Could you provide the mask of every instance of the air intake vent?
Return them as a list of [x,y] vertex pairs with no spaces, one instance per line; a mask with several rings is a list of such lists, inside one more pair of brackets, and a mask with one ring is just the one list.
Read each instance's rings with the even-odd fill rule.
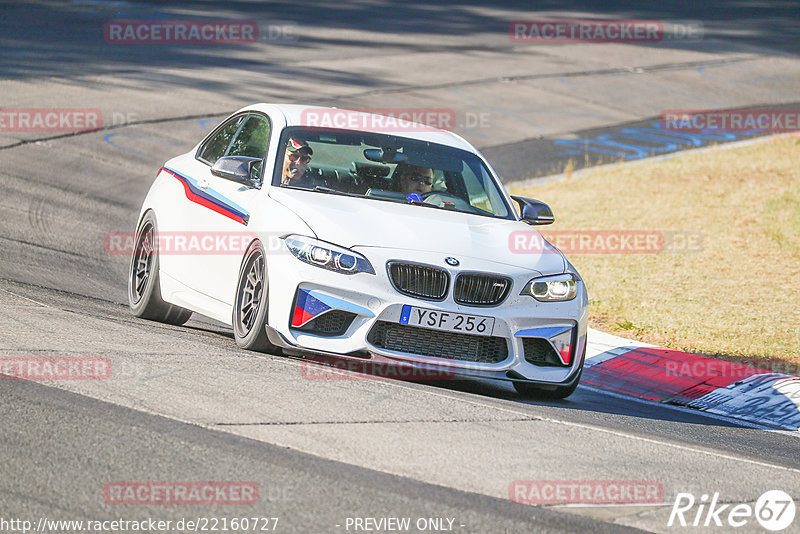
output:
[[389,262],[389,274],[393,285],[398,292],[414,297],[431,300],[443,300],[447,293],[449,285],[449,275],[445,270],[430,266],[393,262]]
[[541,338],[523,338],[523,345],[525,360],[534,365],[552,367],[566,367],[561,361],[553,346],[545,339]]
[[477,363],[498,363],[504,361],[508,356],[508,345],[505,338],[453,333],[384,321],[377,321],[368,334],[368,342],[379,348],[416,355]]
[[493,275],[474,273],[464,273],[457,276],[455,283],[454,298],[458,303],[473,306],[492,306],[500,304],[506,297],[510,290],[512,283],[510,279]]
[[321,314],[308,322],[301,327],[295,329],[305,332],[317,335],[329,337],[343,335],[356,317],[354,313],[341,310],[332,310]]

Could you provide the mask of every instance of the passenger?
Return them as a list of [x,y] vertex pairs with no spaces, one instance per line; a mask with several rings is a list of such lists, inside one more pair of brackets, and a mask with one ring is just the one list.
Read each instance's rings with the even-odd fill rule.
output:
[[292,137],[288,141],[283,164],[281,184],[296,187],[313,187],[313,181],[310,177],[306,176],[307,167],[311,159],[313,152],[309,145],[303,140]]
[[417,193],[423,195],[431,191],[434,179],[433,169],[404,163],[400,163],[395,170],[395,176],[399,176],[399,183],[400,191],[406,195],[413,193]]

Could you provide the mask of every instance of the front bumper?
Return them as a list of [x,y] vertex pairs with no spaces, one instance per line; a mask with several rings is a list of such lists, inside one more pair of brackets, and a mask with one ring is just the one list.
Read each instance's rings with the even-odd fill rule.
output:
[[[573,382],[583,364],[588,319],[586,290],[583,282],[579,282],[577,296],[568,302],[541,302],[519,292],[538,272],[476,258],[462,258],[458,268],[444,264],[444,254],[368,247],[355,248],[370,260],[377,274],[343,275],[300,262],[289,253],[272,255],[268,258],[269,288],[269,311],[267,331],[272,342],[280,347],[340,357],[369,358],[371,362],[406,365],[428,371],[492,379],[529,381],[549,385],[563,385]],[[472,361],[450,357],[438,357],[399,350],[390,350],[375,343],[374,329],[386,324],[399,325],[405,304],[438,311],[494,317],[492,336],[504,339],[507,355],[498,361]],[[444,300],[434,301],[409,297],[398,292],[392,284],[385,266],[391,260],[404,261],[409,258],[411,262],[431,265],[448,270],[452,281],[458,273],[466,271],[503,274],[512,278],[512,286],[507,298],[497,306],[468,306],[457,303],[453,298],[452,284]],[[565,331],[571,332],[571,348],[567,357],[568,365],[545,365],[532,363],[525,358],[526,339],[537,338],[547,339]],[[343,332],[309,333],[301,329],[310,319],[338,309],[352,317]],[[298,297],[306,299],[310,294],[315,303],[307,315],[298,310]],[[445,339],[450,345],[458,345],[458,338],[440,336],[436,329],[430,339]],[[449,356],[458,351],[448,350]]]

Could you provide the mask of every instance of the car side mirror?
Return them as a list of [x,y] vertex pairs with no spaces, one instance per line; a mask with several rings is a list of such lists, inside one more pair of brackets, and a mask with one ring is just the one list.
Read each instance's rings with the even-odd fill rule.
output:
[[253,178],[253,167],[263,160],[259,158],[240,156],[226,156],[218,159],[211,168],[211,173],[216,176],[223,178],[252,187],[258,187],[258,181]]
[[554,223],[554,216],[550,207],[546,204],[538,200],[516,196],[510,197],[519,204],[521,215],[521,219],[528,224],[533,225],[545,225]]

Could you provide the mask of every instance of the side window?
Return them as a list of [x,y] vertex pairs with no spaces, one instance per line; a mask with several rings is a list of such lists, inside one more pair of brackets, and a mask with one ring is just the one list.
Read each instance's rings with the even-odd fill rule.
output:
[[467,191],[469,203],[475,207],[491,214],[502,216],[507,216],[507,211],[503,202],[497,193],[496,188],[490,184],[491,178],[482,166],[479,167],[480,176],[475,173],[472,167],[465,162],[463,168],[462,175],[465,187]]
[[465,163],[463,170],[462,175],[468,195],[468,199],[471,205],[486,211],[493,213],[493,211],[485,190],[479,179]]
[[232,140],[245,118],[244,116],[239,116],[234,118],[219,131],[215,136],[208,140],[206,144],[202,147],[199,158],[213,165],[220,157],[224,156]]
[[[268,120],[262,116],[250,115],[229,147],[226,156],[241,156],[254,157],[263,159],[266,153],[268,145],[270,133],[270,124]],[[253,165],[252,170],[252,178],[260,181],[262,170],[263,161]]]
[[225,155],[228,156],[242,156],[263,158],[266,152],[270,131],[270,126],[268,121],[264,118],[259,116],[250,115],[247,120]]

